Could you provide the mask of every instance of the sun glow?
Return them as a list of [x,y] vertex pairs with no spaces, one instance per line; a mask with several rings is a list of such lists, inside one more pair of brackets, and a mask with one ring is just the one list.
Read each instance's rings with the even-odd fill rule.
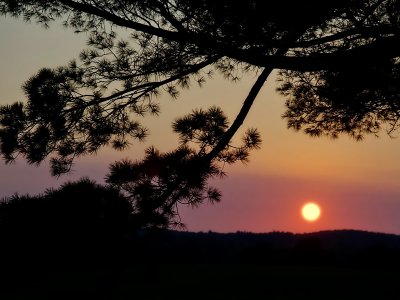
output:
[[321,212],[320,208],[317,204],[309,202],[309,203],[304,204],[301,211],[303,218],[307,221],[312,222],[318,220],[320,216]]

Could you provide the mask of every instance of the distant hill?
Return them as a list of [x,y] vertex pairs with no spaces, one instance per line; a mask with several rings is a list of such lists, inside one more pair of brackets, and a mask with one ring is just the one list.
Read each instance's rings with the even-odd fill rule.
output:
[[83,295],[91,299],[257,299],[261,297],[267,299],[399,299],[398,279],[400,274],[400,236],[396,235],[350,230],[338,230],[301,234],[278,232],[260,234],[245,232],[227,233],[205,232],[190,232],[166,230],[138,230],[131,217],[131,205],[112,190],[106,189],[86,180],[72,184],[68,184],[57,190],[51,190],[40,196],[15,196],[0,202],[0,299],[69,299]]
[[207,263],[230,262],[276,264],[290,264],[341,265],[387,267],[400,266],[400,235],[353,230],[332,230],[301,234],[295,234],[286,232],[256,233],[243,232],[229,233],[203,232],[199,233],[178,231],[143,232],[141,236],[143,256],[152,257],[160,262],[169,260],[184,263]]
[[[55,248],[50,241],[40,247],[45,250],[42,254],[27,248],[20,252],[1,256],[2,267],[0,271],[0,299],[69,299],[83,295],[88,299],[257,299],[322,299],[326,300],[349,299],[399,299],[398,283],[400,264],[400,236],[387,234],[350,230],[339,230],[300,234],[277,232],[259,234],[244,232],[231,233],[166,231],[146,231],[133,232],[122,244],[107,242],[101,248],[85,248],[76,243],[65,249]],[[6,262],[11,263],[8,269],[3,267]]]

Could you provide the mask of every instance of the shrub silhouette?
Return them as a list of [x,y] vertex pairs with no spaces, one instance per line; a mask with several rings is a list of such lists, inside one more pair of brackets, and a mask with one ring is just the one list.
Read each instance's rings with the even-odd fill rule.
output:
[[97,184],[87,179],[82,179],[76,182],[69,182],[56,189],[50,189],[41,195],[33,196],[26,195],[22,196],[17,195],[4,199],[0,204],[0,236],[2,246],[0,250],[4,257],[17,258],[12,260],[12,264],[41,263],[39,264],[64,261],[68,263],[80,261],[96,260],[101,256],[103,260],[109,249],[116,248],[124,241],[124,237],[128,232],[132,209],[130,203],[115,189]]

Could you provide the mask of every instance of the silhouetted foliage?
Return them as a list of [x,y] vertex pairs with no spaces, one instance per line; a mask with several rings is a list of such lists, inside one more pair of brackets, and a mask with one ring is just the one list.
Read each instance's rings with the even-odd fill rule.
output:
[[[159,108],[155,98],[163,91],[177,98],[180,89],[189,87],[193,81],[201,85],[216,71],[221,73],[229,80],[238,81],[243,73],[254,72],[260,74],[231,127],[220,137],[208,159],[215,157],[224,149],[243,122],[265,80],[273,69],[279,69],[280,91],[288,97],[286,117],[289,127],[317,136],[324,134],[335,137],[344,132],[358,139],[369,133],[377,134],[382,127],[390,133],[398,129],[399,43],[399,20],[400,4],[398,0],[277,1],[273,3],[262,0],[241,1],[187,0],[116,1],[78,0],[35,1],[31,0],[0,0],[0,13],[13,16],[23,16],[25,20],[35,20],[47,27],[54,19],[63,19],[65,25],[79,32],[89,32],[88,49],[81,51],[80,62],[72,61],[69,65],[53,69],[42,69],[23,86],[29,102],[3,106],[0,111],[0,131],[1,151],[6,161],[12,161],[19,153],[31,163],[39,163],[49,155],[54,155],[52,159],[53,173],[57,175],[68,171],[75,157],[96,152],[101,146],[110,144],[116,149],[125,149],[132,139],[143,139],[148,132],[135,118],[149,113],[158,114]],[[129,29],[130,36],[124,39],[119,38],[115,29],[119,27]]]
[[173,128],[180,138],[180,145],[176,150],[166,153],[161,153],[153,147],[148,148],[144,159],[136,162],[125,160],[112,164],[106,179],[108,183],[124,192],[132,204],[135,220],[138,227],[156,227],[183,226],[179,214],[179,206],[183,204],[196,207],[205,201],[214,202],[220,201],[221,194],[216,188],[208,186],[207,182],[212,177],[224,175],[223,169],[225,164],[231,164],[238,161],[247,162],[249,151],[258,148],[261,142],[259,133],[254,129],[249,129],[242,138],[242,145],[236,146],[229,144],[209,161],[208,156],[225,133],[228,127],[227,119],[219,108],[212,107],[207,110],[196,110],[182,118],[177,119],[173,124]]
[[399,96],[400,79],[399,64],[387,59],[377,65],[367,63],[368,57],[364,66],[360,66],[355,69],[332,71],[309,72],[301,73],[297,71],[282,71],[280,76],[285,76],[279,90],[290,98],[286,103],[288,109],[283,116],[288,120],[288,126],[297,130],[303,129],[308,134],[315,136],[325,134],[336,139],[340,133],[346,133],[357,140],[361,140],[365,134],[373,134],[377,135],[384,125],[389,125],[385,128],[389,134],[395,133],[398,129],[400,107]]
[[0,203],[0,228],[1,252],[9,250],[13,251],[24,251],[30,257],[34,252],[42,257],[55,255],[59,252],[69,254],[84,252],[86,248],[95,249],[99,251],[110,243],[118,244],[130,230],[130,221],[132,210],[130,204],[122,194],[116,189],[99,185],[87,179],[83,179],[77,182],[66,183],[58,189],[50,189],[41,195],[35,196],[22,196],[16,195],[3,199]]
[[[89,290],[95,299],[109,299],[108,293],[113,287],[129,258],[134,253],[128,242],[137,230],[131,224],[132,209],[130,203],[117,189],[96,184],[88,179],[83,179],[63,184],[60,188],[47,190],[42,194],[35,196],[22,196],[16,195],[2,199],[0,203],[0,299],[49,298],[42,295],[70,295],[77,290],[82,290],[85,295]],[[36,288],[47,282],[44,287]],[[42,296],[36,296],[35,292]]]
[[43,195],[33,196],[13,196],[0,202],[0,227],[11,237],[13,236],[26,242],[41,239],[43,243],[54,233],[53,241],[82,240],[85,244],[98,243],[97,238],[119,238],[121,234],[145,228],[165,228],[171,226],[183,226],[179,216],[179,206],[183,204],[197,206],[206,200],[212,203],[220,201],[221,195],[217,189],[206,184],[210,178],[224,175],[224,166],[239,161],[246,162],[250,151],[258,148],[261,141],[259,134],[255,129],[249,129],[243,136],[241,145],[237,146],[230,144],[210,161],[207,157],[228,127],[228,120],[219,108],[213,106],[207,110],[195,110],[189,115],[175,120],[173,128],[180,138],[180,146],[176,150],[162,154],[153,147],[147,149],[143,160],[135,162],[125,160],[112,164],[106,179],[110,186],[103,186],[86,179],[76,182],[64,184],[61,188],[48,190]]

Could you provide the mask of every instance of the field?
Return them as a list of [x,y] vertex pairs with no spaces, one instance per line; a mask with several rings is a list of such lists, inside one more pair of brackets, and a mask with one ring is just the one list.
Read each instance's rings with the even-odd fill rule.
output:
[[294,266],[270,266],[250,264],[158,264],[156,265],[142,265],[121,270],[72,270],[37,276],[32,272],[32,281],[23,280],[20,285],[15,285],[2,290],[1,299],[72,299],[83,296],[87,299],[138,299],[142,300],[153,299],[396,299],[400,292],[398,281],[400,273],[396,270],[362,269],[353,269],[328,267]]

